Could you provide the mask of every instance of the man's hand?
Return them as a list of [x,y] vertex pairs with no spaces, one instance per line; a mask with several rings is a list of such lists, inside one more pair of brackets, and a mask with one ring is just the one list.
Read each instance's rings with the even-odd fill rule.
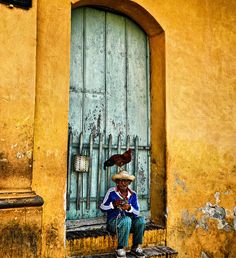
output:
[[118,208],[117,207],[122,205],[123,201],[124,200],[118,199],[120,200],[116,200],[111,203],[113,204],[114,208]]
[[119,207],[123,210],[127,210],[127,211],[131,209],[131,208],[130,204],[126,203],[123,205]]
[[131,208],[130,204],[129,204],[123,200],[115,200],[117,201],[113,201],[113,203],[112,203],[114,207],[115,208],[119,208],[125,211],[126,210],[130,210]]

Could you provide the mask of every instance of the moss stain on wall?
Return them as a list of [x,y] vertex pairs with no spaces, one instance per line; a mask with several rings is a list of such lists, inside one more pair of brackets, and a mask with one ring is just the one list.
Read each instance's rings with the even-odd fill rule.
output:
[[9,222],[7,226],[0,225],[1,231],[0,251],[1,257],[10,257],[14,258],[15,257],[19,258],[24,257],[34,257],[36,258],[41,257],[41,229],[35,225],[20,225],[13,221]]
[[19,208],[1,209],[0,233],[0,257],[7,257],[16,258],[30,257],[39,258],[41,257],[42,241],[42,221],[41,223],[42,208],[34,207],[36,208],[31,207],[29,208]]

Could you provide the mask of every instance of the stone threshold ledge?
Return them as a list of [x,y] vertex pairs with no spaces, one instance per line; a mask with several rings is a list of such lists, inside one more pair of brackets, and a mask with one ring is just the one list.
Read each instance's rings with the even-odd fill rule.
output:
[[28,192],[0,192],[0,209],[14,208],[27,207],[38,207],[43,205],[45,203],[44,202],[43,198],[38,195],[36,195],[36,193],[32,191]]

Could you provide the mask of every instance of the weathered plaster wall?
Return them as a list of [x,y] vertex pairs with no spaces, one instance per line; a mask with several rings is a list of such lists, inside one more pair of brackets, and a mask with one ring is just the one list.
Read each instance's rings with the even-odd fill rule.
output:
[[236,128],[235,55],[235,18],[236,6],[234,1],[182,1],[154,1],[140,1],[155,17],[165,31],[166,53],[166,108],[167,144],[167,203],[168,213],[167,228],[168,232],[167,243],[178,250],[181,257],[234,257],[236,252],[235,229],[236,181],[235,165],[236,141]]
[[[32,175],[32,162],[35,100],[36,72],[36,22],[37,6],[34,0],[33,5],[29,10],[14,7],[10,8],[6,5],[0,3],[0,42],[1,42],[0,55],[0,157],[0,257],[40,257],[41,253],[41,238],[42,234],[41,229],[42,223],[41,219],[42,211],[42,207],[32,207],[18,208],[25,205],[40,206],[41,199],[35,193],[31,191]],[[7,206],[16,208],[6,208]]]
[[0,226],[0,257],[10,257],[14,258],[29,257],[41,257],[41,240],[42,236],[41,225],[42,221],[41,219],[42,213],[41,208],[19,208],[17,209],[6,209],[0,210],[1,217]]
[[37,79],[35,121],[34,156],[33,187],[44,199],[43,225],[42,252],[44,257],[65,257],[65,199],[66,185],[67,163],[68,108],[69,90],[69,66],[70,62],[69,58],[70,44],[70,19],[71,9],[70,2],[65,0],[56,1],[38,0],[37,27]]
[[1,21],[0,22],[0,40],[1,44],[0,53],[0,136],[0,191],[26,191],[30,190],[31,182],[33,139],[34,109],[35,101],[36,51],[36,4],[34,2],[33,7],[29,10],[25,10],[18,8],[10,8],[6,5],[0,4]]
[[[166,103],[167,199],[168,216],[167,223],[167,244],[179,251],[179,257],[233,257],[236,252],[235,233],[236,226],[235,213],[236,170],[235,165],[236,142],[235,135],[236,127],[235,54],[235,16],[236,8],[234,0],[222,1],[224,0],[209,1],[191,0],[187,1],[137,0],[136,2],[148,11],[159,23],[165,31],[165,38],[160,37],[152,40],[161,41],[165,44]],[[45,204],[43,208],[42,257],[64,257],[65,251],[64,240],[67,139],[67,119],[69,92],[70,11],[70,0],[39,0],[33,2],[33,8],[28,11],[20,9],[9,9],[0,3],[1,20],[0,25],[1,50],[0,89],[1,164],[1,189],[31,189],[31,152],[34,147],[33,180],[33,189],[44,198]],[[155,89],[155,85],[159,85],[157,77],[152,83],[152,90],[156,97],[165,95],[165,92]],[[154,178],[161,178],[164,185],[158,166],[154,164]],[[153,199],[157,199],[162,192],[152,192]],[[165,141],[160,141],[161,133],[154,140],[159,141],[161,148]],[[35,130],[34,139],[34,146],[32,145],[33,125]],[[35,79],[36,77],[36,104],[34,104],[35,96]],[[157,204],[153,209],[162,207],[162,204]],[[154,98],[154,104],[158,105],[158,99]],[[152,133],[159,129],[157,124]],[[37,63],[34,57],[37,49]],[[158,148],[154,148],[154,153],[158,153]]]

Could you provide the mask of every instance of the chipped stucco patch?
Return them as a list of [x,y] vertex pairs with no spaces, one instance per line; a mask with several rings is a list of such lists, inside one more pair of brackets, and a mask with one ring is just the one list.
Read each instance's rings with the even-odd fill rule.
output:
[[175,186],[180,186],[184,192],[187,192],[188,191],[186,185],[185,181],[183,179],[179,178],[179,177],[176,173],[175,175]]
[[191,213],[187,210],[186,209],[182,211],[182,214],[181,219],[183,224],[189,228],[193,228],[191,229],[194,230],[194,228],[199,228],[199,227],[207,231],[209,230],[210,220],[216,221],[217,225],[217,229],[219,230],[223,230],[227,232],[230,232],[234,230],[236,231],[236,207],[235,207],[231,210],[227,210],[227,209],[219,205],[220,201],[220,193],[216,192],[214,196],[215,198],[215,203],[207,202],[204,206],[197,209],[195,213]]
[[201,227],[205,229],[206,230],[208,230],[208,219],[212,219],[217,221],[217,227],[219,230],[223,230],[228,232],[234,229],[235,229],[235,219],[236,221],[235,215],[235,211],[233,220],[232,225],[229,222],[227,217],[229,217],[230,212],[225,209],[225,208],[218,205],[220,202],[220,193],[216,192],[214,196],[215,198],[215,204],[210,203],[212,202],[207,202],[205,206],[198,209],[203,213],[203,214],[197,223],[197,227]]
[[206,252],[202,251],[201,254],[201,258],[210,258],[210,257]]
[[236,207],[234,207],[233,212],[234,210],[234,214],[233,225],[235,232],[236,230]]
[[188,210],[184,210],[182,214],[182,223],[187,226],[190,226],[197,223],[197,221],[195,215],[191,214],[190,214]]
[[217,205],[218,204],[213,204],[209,202],[203,207],[199,209],[205,214],[201,217],[201,218],[198,225],[203,227],[206,229],[208,229],[207,224],[208,219],[215,219],[218,223],[217,229],[222,229],[226,231],[230,231],[232,228],[226,220],[226,212],[224,208]]

